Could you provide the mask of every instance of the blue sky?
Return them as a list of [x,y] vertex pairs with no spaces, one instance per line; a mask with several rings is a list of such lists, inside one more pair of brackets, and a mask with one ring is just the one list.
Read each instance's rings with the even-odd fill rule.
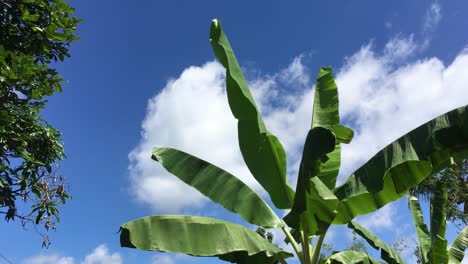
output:
[[[215,17],[220,19],[259,103],[269,129],[279,137],[287,151],[290,181],[294,182],[302,145],[310,122],[313,82],[320,66],[332,65],[339,87],[342,119],[358,132],[353,143],[344,147],[341,180],[397,136],[437,115],[467,103],[468,64],[467,1],[322,1],[315,3],[311,1],[238,1],[234,2],[208,1],[73,1],[77,16],[84,19],[77,32],[81,39],[72,45],[72,57],[57,67],[67,81],[62,93],[51,98],[44,114],[47,120],[62,131],[67,157],[60,167],[68,177],[73,200],[61,208],[61,221],[57,231],[51,233],[52,245],[48,250],[40,249],[41,239],[33,230],[23,231],[20,223],[0,224],[0,253],[15,263],[31,264],[60,263],[151,263],[155,264],[190,263],[219,263],[216,259],[198,259],[177,255],[138,251],[119,247],[118,229],[120,224],[147,215],[167,213],[184,213],[216,217],[242,223],[241,219],[208,202],[167,174],[155,163],[150,160],[149,148],[157,145],[178,148],[193,153],[233,172],[262,193],[243,165],[237,146],[235,122],[229,111],[223,87],[224,70],[214,60],[208,37],[210,22]],[[401,200],[372,215],[357,219],[391,244],[396,238],[414,235],[405,200]],[[351,240],[351,234],[341,227],[332,230],[328,241],[334,243],[338,249]],[[452,241],[455,229],[449,224],[448,239]],[[282,234],[277,232],[278,242],[282,240]]]

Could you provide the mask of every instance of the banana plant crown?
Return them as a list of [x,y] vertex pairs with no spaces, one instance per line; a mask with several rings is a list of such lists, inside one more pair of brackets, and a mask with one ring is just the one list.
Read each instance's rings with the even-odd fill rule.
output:
[[[210,41],[214,54],[226,70],[226,88],[228,102],[233,115],[237,120],[239,146],[245,163],[252,175],[267,192],[274,206],[279,209],[288,209],[289,213],[282,220],[261,197],[234,175],[206,161],[176,149],[155,147],[151,158],[160,163],[165,169],[227,210],[238,214],[249,223],[266,228],[282,228],[302,264],[317,263],[322,240],[331,224],[346,224],[360,234],[374,247],[381,250],[381,258],[390,263],[404,263],[403,259],[386,244],[368,231],[352,221],[355,217],[375,211],[383,206],[400,198],[426,177],[468,156],[468,106],[458,108],[425,123],[399,138],[378,152],[339,186],[335,186],[341,162],[341,144],[349,144],[355,132],[340,123],[338,90],[330,67],[320,68],[316,82],[311,125],[305,142],[295,191],[288,183],[286,173],[286,154],[278,138],[267,129],[229,42],[218,19],[211,22]],[[293,255],[281,249],[253,231],[243,226],[212,218],[176,215],[163,215],[142,218],[123,224],[120,239],[122,246],[147,250],[182,253],[194,256],[214,256],[232,263],[286,263],[285,259]],[[361,252],[344,251],[331,256],[325,263],[379,263]],[[434,240],[445,232],[445,221],[438,221]],[[466,243],[466,235],[453,251],[460,256]],[[308,244],[312,236],[319,236],[317,245],[313,248]],[[435,249],[425,255],[436,258],[439,254]]]

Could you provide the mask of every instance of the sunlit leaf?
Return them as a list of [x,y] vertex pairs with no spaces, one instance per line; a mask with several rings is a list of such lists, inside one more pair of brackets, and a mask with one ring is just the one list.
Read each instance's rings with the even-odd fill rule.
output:
[[431,239],[430,234],[428,228],[423,219],[423,214],[419,202],[417,198],[413,196],[409,196],[408,198],[410,210],[412,214],[413,222],[415,226],[419,242],[419,246],[424,262],[428,262],[428,255],[431,245]]
[[336,180],[338,175],[341,162],[341,148],[340,143],[349,143],[351,140],[354,134],[352,130],[341,125],[340,126],[339,109],[339,104],[338,91],[334,79],[331,68],[327,67],[322,67],[320,70],[316,80],[316,85],[313,105],[312,120],[311,128],[318,127],[322,127],[330,130],[334,133],[336,138],[335,142],[336,146],[332,152],[328,154],[328,161],[321,166],[319,175],[317,175],[324,184],[330,189],[335,188]]
[[282,250],[265,239],[255,232],[240,225],[216,219],[203,217],[175,215],[166,215],[162,216],[154,216],[141,218],[121,225],[120,243],[122,247],[136,248],[144,250],[182,253],[194,256],[216,256],[223,260],[235,263],[273,263],[280,258],[287,258],[293,255]]
[[255,178],[269,194],[276,207],[283,209],[291,208],[293,200],[294,194],[286,179],[286,158],[284,149],[278,139],[267,130],[257,107],[229,42],[221,27],[221,23],[216,19],[212,21],[210,33],[210,41],[214,52],[217,58],[226,69],[226,87],[229,105],[234,116],[238,121],[238,136],[240,149],[247,166]]
[[324,263],[329,264],[380,264],[380,262],[373,258],[362,252],[354,251],[350,250],[346,250],[335,254],[328,258],[326,262]]
[[249,187],[233,175],[222,169],[203,160],[179,150],[167,148],[154,148],[152,154],[152,158],[160,163],[167,170],[189,185],[195,188],[215,202],[220,204],[229,211],[237,213],[250,223],[268,228],[275,227],[279,227],[284,225],[281,221],[263,199]]
[[401,137],[380,151],[350,176],[346,182],[334,190],[335,195],[342,201],[338,207],[338,214],[334,224],[343,224],[348,222],[358,215],[366,214],[376,210],[388,203],[396,200],[405,195],[408,189],[416,185],[426,177],[451,165],[451,159],[458,161],[468,156],[468,105],[442,115],[422,125]]
[[449,258],[449,263],[452,264],[460,264],[464,257],[465,252],[468,247],[468,226],[466,226],[457,236],[455,240],[454,240],[449,248],[448,252]]

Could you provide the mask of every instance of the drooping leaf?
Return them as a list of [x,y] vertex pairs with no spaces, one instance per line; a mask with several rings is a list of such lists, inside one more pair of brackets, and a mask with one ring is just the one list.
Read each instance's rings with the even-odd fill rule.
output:
[[351,129],[342,125],[338,124],[329,129],[335,134],[337,140],[337,144],[340,143],[342,143],[349,144],[354,136],[354,131]]
[[457,236],[455,240],[454,240],[449,248],[448,252],[449,258],[449,264],[460,264],[464,257],[465,252],[468,247],[468,226],[466,226]]
[[338,199],[321,181],[318,177],[314,177],[309,180],[308,187],[308,191],[306,191],[305,200],[306,207],[302,214],[298,214],[292,210],[284,219],[288,225],[294,228],[299,228],[300,224],[301,215],[305,216],[307,220],[309,234],[313,236],[322,234],[326,231],[336,215],[336,208],[338,204]]
[[423,219],[423,214],[419,202],[417,198],[413,196],[409,196],[408,199],[410,210],[412,214],[413,222],[414,223],[419,242],[419,245],[424,263],[428,262],[428,254],[431,247],[431,239],[430,234],[428,228]]
[[288,225],[299,230],[299,225],[301,216],[305,217],[310,235],[319,235],[325,232],[335,216],[338,199],[330,190],[334,188],[339,170],[341,157],[341,150],[340,143],[349,143],[354,135],[352,130],[339,124],[339,105],[337,87],[334,80],[331,68],[321,68],[317,78],[312,115],[312,124],[304,146],[303,156],[301,162],[296,190],[296,194],[293,207],[290,213],[284,218]]
[[330,224],[329,223],[335,218],[336,214],[336,207],[338,206],[339,200],[318,177],[314,177],[310,179],[309,186],[309,190],[306,195],[306,209],[305,213],[308,224],[308,230],[310,235],[319,235],[324,234],[327,230]]
[[447,191],[444,185],[439,185],[434,192],[434,196],[431,199],[430,205],[431,211],[431,224],[430,228],[431,238],[431,243],[432,245],[428,255],[431,263],[445,264],[448,263],[447,240],[445,239],[446,227],[446,215]]
[[268,228],[276,227],[280,227],[284,225],[282,222],[262,198],[249,187],[233,175],[216,166],[196,157],[181,151],[175,149],[165,148],[154,148],[152,154],[152,158],[157,161],[167,170],[189,185],[195,188],[215,202],[220,204],[229,211],[237,213],[250,223]]
[[320,70],[316,80],[316,84],[313,107],[311,128],[318,127],[329,129],[335,134],[336,138],[335,142],[336,146],[332,152],[327,155],[329,159],[321,168],[318,176],[323,183],[330,189],[335,188],[336,180],[341,162],[341,148],[340,143],[349,143],[351,140],[354,134],[352,130],[341,125],[340,126],[339,109],[339,103],[338,92],[331,69],[330,67],[322,67]]
[[356,233],[362,237],[373,247],[377,250],[381,250],[381,259],[385,261],[389,264],[402,264],[406,262],[402,258],[394,249],[379,238],[370,231],[365,228],[357,223],[353,221],[347,224],[349,228],[353,229]]
[[252,174],[255,178],[269,194],[275,206],[281,209],[286,209],[291,208],[294,196],[294,192],[288,184],[286,178],[286,158],[284,149],[278,139],[266,129],[260,113],[257,107],[229,42],[221,27],[221,23],[216,19],[212,21],[210,32],[210,41],[215,55],[221,63],[226,69],[226,87],[229,105],[234,116],[238,121],[238,136],[240,149],[246,164]]
[[340,200],[337,217],[333,223],[338,224],[343,224],[348,222],[358,215],[366,214],[376,210],[386,204],[402,197],[411,188],[428,176],[450,166],[452,157],[455,161],[468,157],[468,107],[464,106],[440,116],[422,125],[401,137],[380,151],[366,163],[350,176],[347,181],[333,191]]
[[[327,154],[333,151],[335,147],[335,137],[330,130],[320,127],[315,127],[310,130],[307,136],[304,146],[303,154],[301,162],[293,207],[288,215],[284,219],[290,227],[300,230],[300,217],[304,212],[311,215],[319,213],[319,211],[313,211],[309,212],[309,209],[321,205],[325,208],[336,206],[334,203],[327,203],[327,201],[333,201],[337,199],[321,180],[317,177],[323,164],[328,160]],[[310,232],[316,233],[317,229],[317,223],[310,223],[316,226],[315,230]],[[310,217],[309,222],[314,221],[314,217]],[[318,179],[312,182],[313,177]],[[319,196],[323,193],[324,197]],[[335,208],[331,208],[332,212]]]
[[291,254],[283,251],[265,239],[255,232],[240,225],[216,219],[203,217],[176,215],[165,215],[161,216],[154,216],[141,218],[121,225],[120,243],[122,247],[136,248],[142,250],[182,253],[194,256],[216,256],[223,260],[235,263],[272,263],[279,258],[289,258]]
[[335,254],[328,258],[325,264],[380,264],[380,262],[373,258],[362,252],[350,250],[346,250]]

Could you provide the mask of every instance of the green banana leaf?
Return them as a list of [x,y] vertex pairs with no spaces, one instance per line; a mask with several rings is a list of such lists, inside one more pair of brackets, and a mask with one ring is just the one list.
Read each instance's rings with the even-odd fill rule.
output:
[[339,124],[339,104],[337,87],[334,80],[331,68],[321,68],[317,77],[314,100],[314,105],[312,115],[312,128],[307,137],[301,162],[296,190],[296,194],[293,207],[290,213],[284,218],[288,225],[294,228],[298,229],[302,213],[305,216],[309,225],[308,230],[311,235],[319,235],[326,231],[336,214],[335,210],[338,202],[337,197],[329,190],[334,188],[339,170],[341,157],[341,150],[340,143],[349,143],[353,137],[354,131]]
[[439,185],[434,192],[434,194],[431,198],[430,206],[431,208],[431,227],[430,225],[431,241],[432,245],[428,255],[430,263],[444,264],[448,263],[447,240],[445,239],[446,227],[446,215],[447,193],[445,186]]
[[220,204],[229,211],[237,213],[243,217],[247,222],[267,228],[280,227],[285,226],[282,222],[262,198],[249,187],[233,175],[216,166],[194,156],[178,150],[169,148],[154,148],[152,152],[152,158],[157,161],[168,171],[189,185],[195,188],[213,201]]
[[464,106],[440,116],[422,125],[401,137],[380,151],[366,163],[351,175],[346,182],[334,190],[335,195],[340,199],[334,224],[344,224],[350,221],[356,216],[373,212],[388,203],[396,200],[405,195],[409,188],[421,182],[424,178],[449,166],[452,159],[458,161],[468,156],[468,107]]
[[416,197],[410,195],[408,198],[409,207],[412,214],[413,221],[419,241],[419,245],[424,263],[428,263],[428,254],[430,250],[431,246],[431,239],[429,231],[427,226],[424,222],[423,218],[423,214],[420,206],[419,201]]
[[215,55],[221,63],[226,69],[226,87],[229,105],[234,116],[238,121],[238,136],[240,149],[246,164],[252,174],[255,178],[269,194],[275,206],[281,209],[289,209],[292,205],[294,194],[286,179],[286,157],[284,149],[277,137],[270,133],[266,128],[249,89],[233,51],[223,30],[219,21],[216,19],[212,21],[210,32],[210,41]]
[[373,233],[357,223],[353,221],[347,224],[349,228],[353,229],[356,233],[362,237],[373,247],[377,250],[381,250],[381,259],[385,261],[389,264],[402,264],[406,263],[398,253],[390,246],[383,241],[375,235]]
[[373,258],[362,252],[350,250],[346,250],[335,254],[328,258],[325,264],[379,264],[381,263],[377,260]]
[[330,189],[335,188],[336,181],[339,171],[341,160],[341,148],[340,143],[349,143],[351,140],[354,134],[352,130],[341,125],[340,126],[339,109],[339,100],[337,87],[330,67],[322,67],[320,70],[316,80],[316,84],[313,107],[311,128],[317,127],[321,127],[329,129],[334,133],[337,139],[335,143],[336,147],[332,152],[328,154],[328,161],[321,166],[320,173],[316,176]]
[[338,124],[330,128],[331,131],[335,134],[336,138],[336,142],[337,144],[340,143],[349,144],[354,136],[354,131],[351,129],[342,125]]
[[305,201],[306,208],[302,214],[298,214],[292,210],[284,219],[286,223],[294,228],[299,228],[295,226],[300,226],[301,215],[307,218],[308,230],[309,235],[314,236],[323,234],[326,231],[336,215],[336,208],[339,202],[338,198],[324,185],[318,177],[314,177],[309,180],[308,186],[308,190],[306,194],[306,203]]
[[330,224],[328,223],[332,222],[336,215],[336,207],[338,206],[339,200],[327,186],[317,177],[310,178],[309,187],[309,192],[307,193],[306,212],[305,214],[307,219],[309,235],[315,236],[323,234],[327,231]]
[[[318,225],[315,221],[314,215],[323,213],[326,214],[334,210],[337,205],[338,200],[320,179],[315,176],[319,175],[322,164],[328,160],[327,154],[333,151],[335,147],[335,135],[328,129],[320,127],[314,127],[308,133],[304,147],[303,152],[296,189],[296,193],[294,203],[290,213],[284,217],[285,222],[291,227],[300,230],[301,216],[305,213],[312,216],[307,218],[310,225],[309,231],[314,235],[317,231]],[[333,216],[329,221],[333,221],[334,215]],[[329,203],[326,201],[333,201],[337,201]],[[318,210],[308,210],[314,208]],[[326,208],[328,210],[319,210]],[[322,198],[320,194],[324,195]],[[316,178],[316,180],[311,180]]]
[[465,251],[468,247],[468,226],[466,226],[457,236],[455,240],[454,240],[449,248],[448,252],[449,258],[449,264],[460,264],[464,257],[464,253]]
[[216,256],[221,259],[233,263],[273,263],[277,260],[287,258],[292,256],[292,254],[285,252],[268,241],[255,232],[240,225],[216,219],[203,217],[176,215],[164,215],[162,216],[153,216],[141,218],[121,225],[120,243],[122,247],[135,248],[142,250],[182,253],[194,256]]

